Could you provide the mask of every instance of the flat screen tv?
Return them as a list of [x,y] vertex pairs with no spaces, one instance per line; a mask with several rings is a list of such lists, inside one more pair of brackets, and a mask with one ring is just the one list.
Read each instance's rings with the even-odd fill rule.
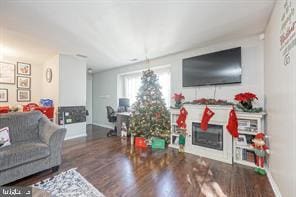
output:
[[217,52],[207,54],[189,58],[183,60],[183,87],[203,86],[208,85],[230,84],[237,83],[241,83],[241,47],[237,47],[239,48],[234,48]]

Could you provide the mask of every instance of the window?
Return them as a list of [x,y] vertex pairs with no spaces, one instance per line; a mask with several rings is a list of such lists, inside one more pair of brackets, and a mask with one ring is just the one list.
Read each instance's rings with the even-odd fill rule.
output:
[[[121,86],[122,90],[120,95],[123,97],[129,98],[130,100],[130,105],[131,105],[136,101],[136,97],[138,93],[138,91],[141,85],[141,81],[142,71],[137,71],[139,72],[133,72],[135,73],[121,75]],[[170,79],[170,69],[171,68],[168,67],[164,68],[152,69],[158,77],[161,88],[162,95],[168,108],[170,105],[170,84],[171,86]]]

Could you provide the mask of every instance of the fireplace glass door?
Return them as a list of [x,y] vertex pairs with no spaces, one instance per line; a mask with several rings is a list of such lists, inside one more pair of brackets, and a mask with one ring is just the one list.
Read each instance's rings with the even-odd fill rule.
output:
[[208,124],[208,129],[207,131],[203,131],[200,127],[200,123],[197,123],[193,122],[192,125],[192,144],[208,148],[210,148],[218,150],[223,150],[223,126],[221,125]]

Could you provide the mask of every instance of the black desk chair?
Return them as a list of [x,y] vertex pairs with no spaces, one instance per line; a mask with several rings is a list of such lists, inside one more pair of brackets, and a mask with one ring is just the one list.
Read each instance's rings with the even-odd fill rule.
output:
[[[114,110],[111,106],[107,106],[106,109],[107,107],[107,117],[109,122],[114,123],[116,122],[117,118],[117,117]],[[113,136],[117,136],[117,129],[115,125],[114,128],[114,129],[109,130],[108,134],[107,132],[107,137]]]

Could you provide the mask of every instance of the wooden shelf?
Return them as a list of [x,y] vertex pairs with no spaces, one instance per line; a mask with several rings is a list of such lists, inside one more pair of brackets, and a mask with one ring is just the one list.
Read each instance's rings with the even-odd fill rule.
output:
[[239,131],[238,130],[239,134],[244,134],[251,135],[255,135],[259,132],[255,131],[257,132],[244,131],[240,130]]
[[257,167],[255,164],[255,163],[249,161],[241,160],[235,160],[235,164],[236,163],[248,166],[253,167]]
[[[241,130],[238,131],[240,135],[249,135],[254,136],[259,132],[264,132],[264,118],[266,115],[267,114],[263,112],[261,113],[253,113],[241,112],[237,112],[237,116],[238,120],[245,120],[250,121],[250,127],[251,129],[251,125],[255,124],[256,125],[257,131],[251,131],[245,130],[247,131]],[[234,140],[233,147],[233,151],[234,155],[233,159],[234,163],[238,163],[239,164],[248,166],[252,167],[256,167],[255,163],[253,162],[247,161],[242,159],[243,157],[243,151],[247,150],[249,151],[253,151],[255,150],[250,144],[246,145],[238,145],[236,140]],[[236,154],[235,156],[237,150],[239,150],[241,155],[239,158],[236,158]]]
[[236,148],[238,148],[250,150],[256,150],[252,147],[247,145],[235,145]]
[[178,149],[179,147],[179,145],[171,144],[169,144],[169,147]]

